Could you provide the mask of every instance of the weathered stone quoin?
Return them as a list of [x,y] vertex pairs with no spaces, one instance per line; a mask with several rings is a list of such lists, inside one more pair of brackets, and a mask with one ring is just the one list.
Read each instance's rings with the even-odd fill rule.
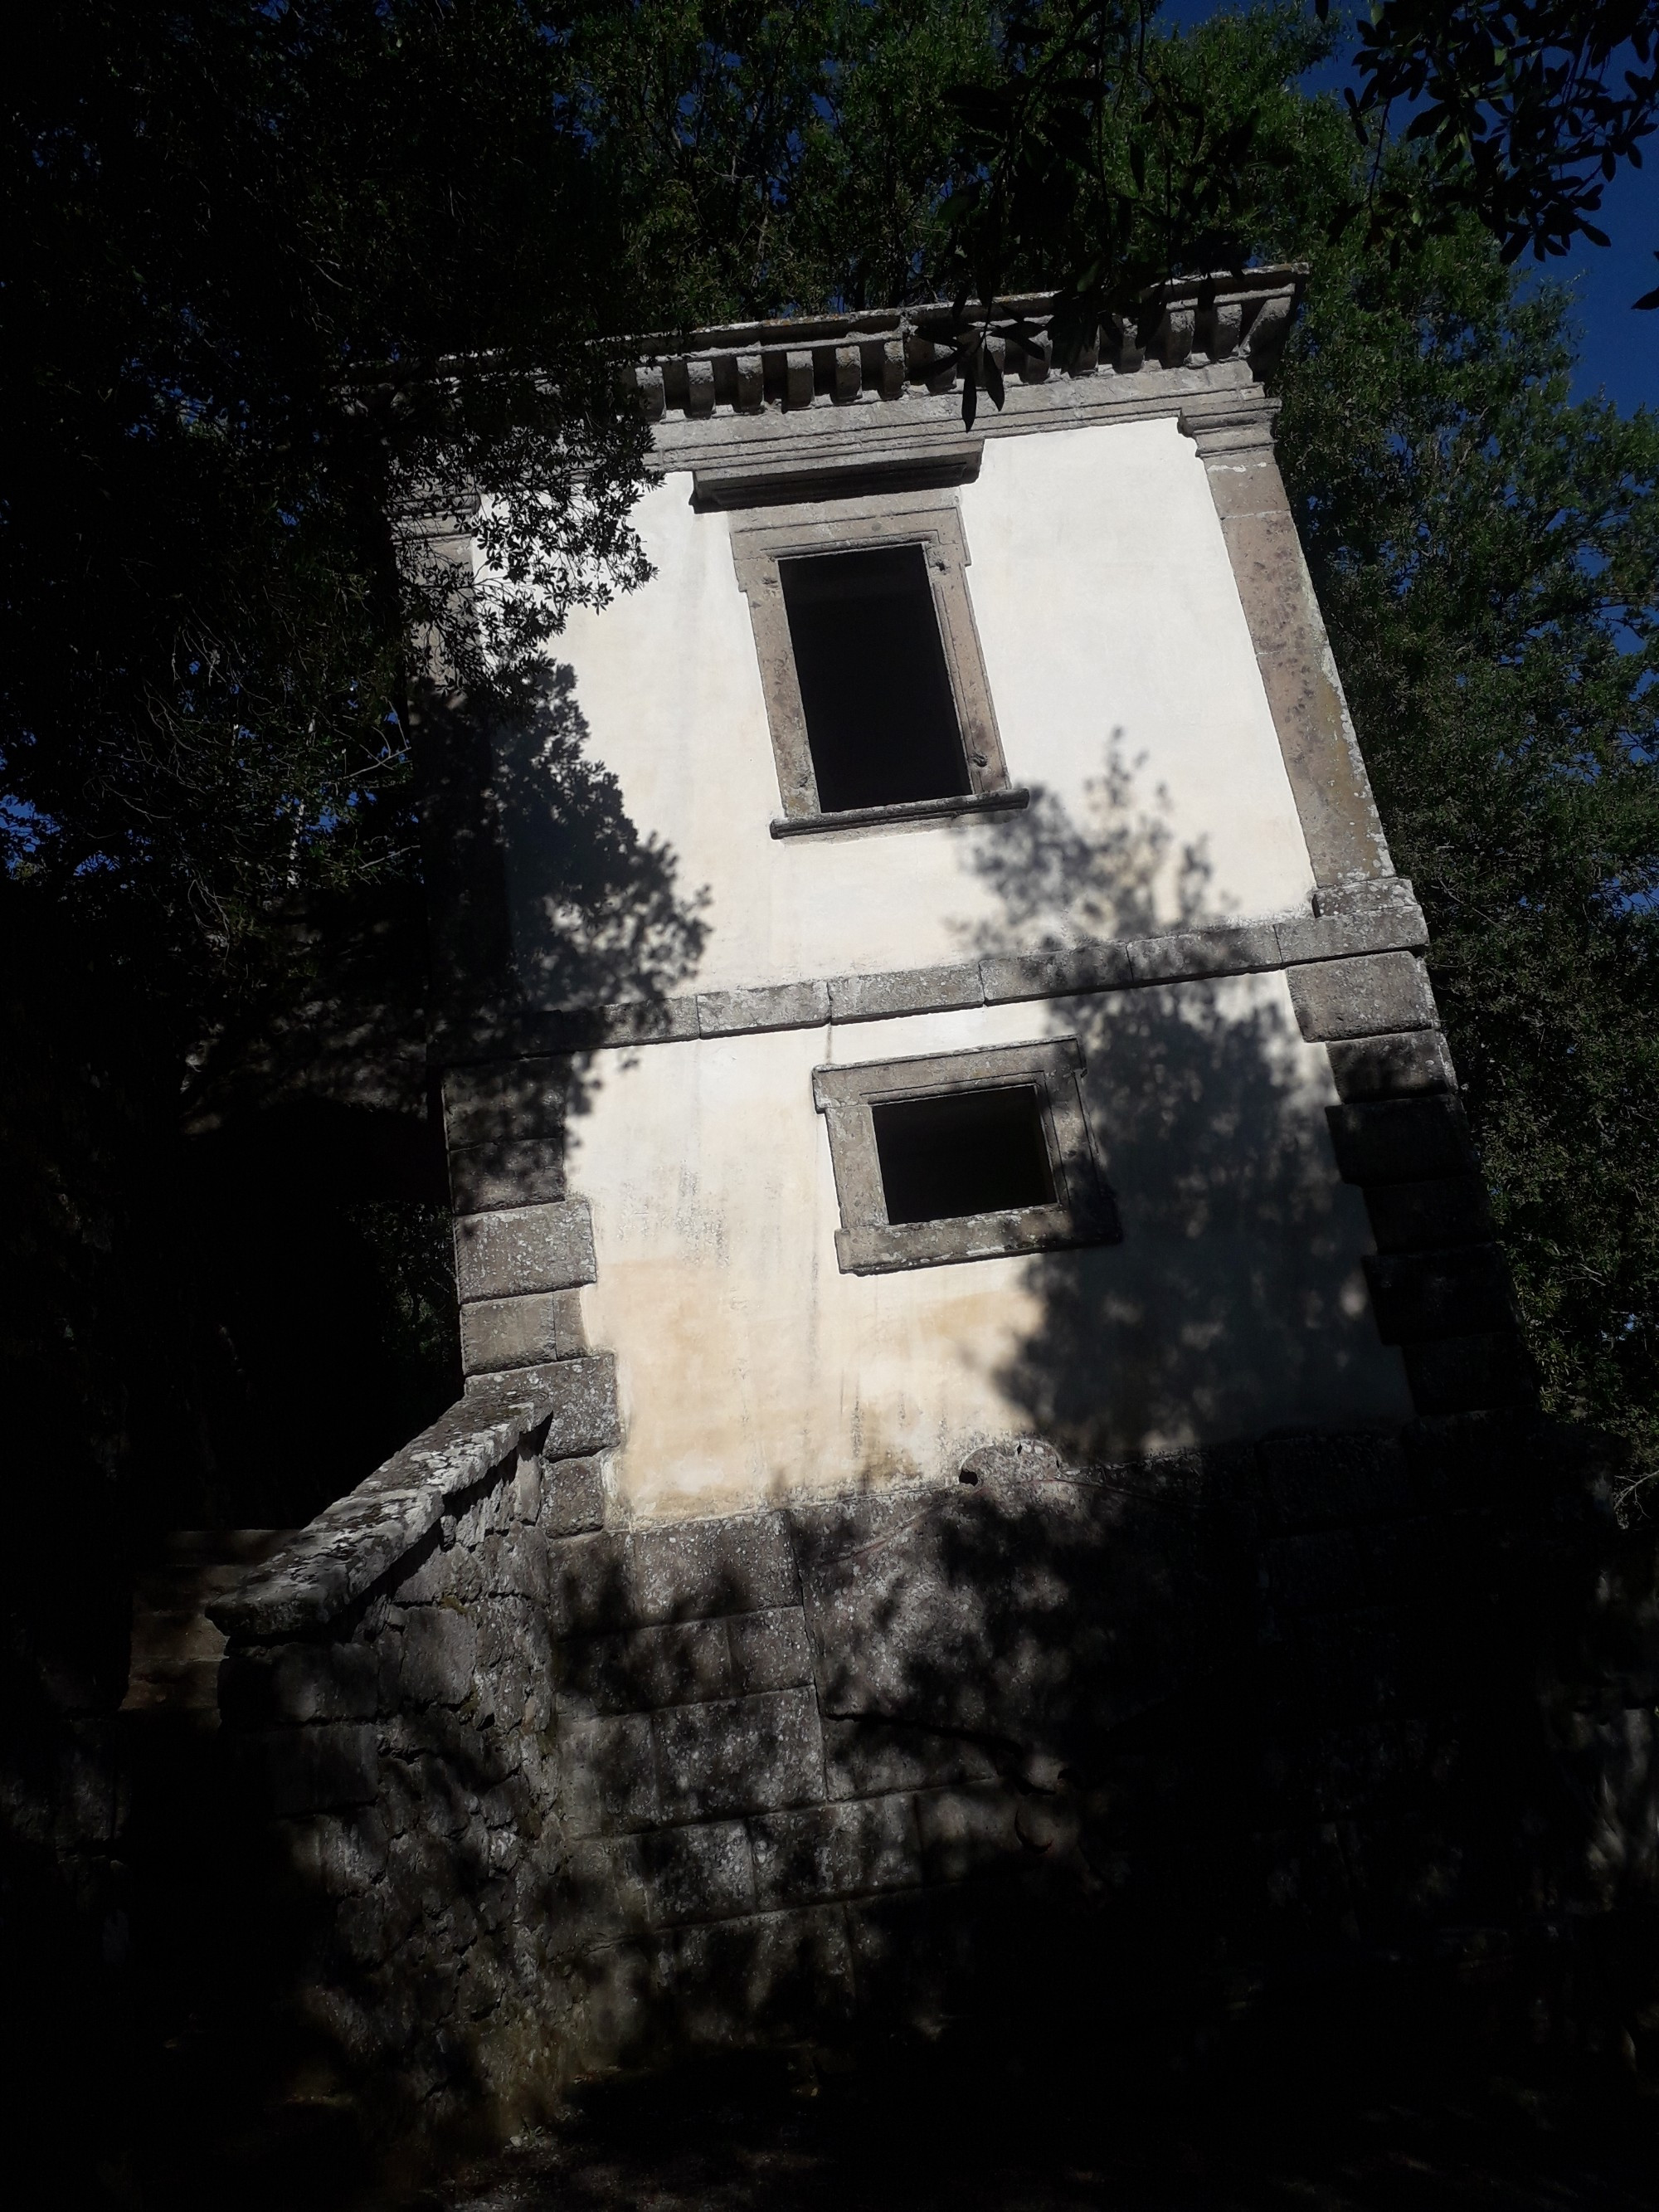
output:
[[[948,312],[933,308],[722,330],[647,353],[629,374],[654,432],[654,479],[635,516],[655,575],[627,599],[570,622],[556,714],[450,747],[429,812],[441,997],[431,1033],[449,1140],[465,1397],[215,1611],[229,1638],[220,1705],[301,1903],[288,1994],[343,2067],[437,2123],[473,2105],[521,2114],[574,2072],[709,2041],[829,2035],[862,2018],[943,2019],[970,1986],[1107,1952],[1198,1867],[1182,1791],[1226,1803],[1225,1883],[1206,1896],[1236,1960],[1407,1911],[1433,1846],[1399,1811],[1446,1767],[1459,1694],[1436,1582],[1483,1525],[1495,1435],[1526,1414],[1531,1388],[1425,968],[1422,913],[1391,865],[1273,455],[1268,374],[1295,310],[1294,270],[1169,289],[1066,371],[1053,362],[1042,298],[1000,304],[990,325],[1008,394],[965,432]],[[959,752],[917,795],[836,803],[800,608],[854,577],[853,660],[870,591],[921,617]],[[695,925],[586,947],[567,922],[580,872],[556,769],[575,746],[610,776]],[[899,1206],[888,1109],[918,1099],[948,1115],[1022,1099],[1030,1187],[976,1209]],[[460,591],[483,583],[464,517],[445,526]],[[908,746],[886,704],[874,644],[866,726]],[[433,692],[431,718],[459,726],[465,702]]]

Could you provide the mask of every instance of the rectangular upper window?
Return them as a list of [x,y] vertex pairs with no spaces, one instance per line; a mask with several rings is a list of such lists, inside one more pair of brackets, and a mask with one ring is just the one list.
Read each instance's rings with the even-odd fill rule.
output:
[[763,508],[733,516],[730,526],[738,580],[749,600],[783,811],[771,826],[778,836],[1024,805],[1029,794],[1009,786],[967,585],[968,548],[953,494],[897,490],[884,497]]
[[825,1118],[842,1223],[835,1243],[842,1272],[864,1274],[1116,1241],[1120,1232],[1114,1202],[1096,1162],[1080,1090],[1081,1051],[1073,1037],[877,1062],[818,1067],[813,1076],[814,1102]]
[[783,559],[780,574],[819,805],[826,813],[967,795],[971,786],[923,549],[918,544]]

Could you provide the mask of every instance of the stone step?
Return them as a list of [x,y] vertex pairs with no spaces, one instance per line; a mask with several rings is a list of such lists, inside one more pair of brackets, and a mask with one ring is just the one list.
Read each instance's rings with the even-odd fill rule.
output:
[[226,1638],[207,1617],[206,1607],[234,1589],[246,1576],[289,1540],[294,1532],[282,1529],[181,1530],[168,1534],[158,1556],[143,1567],[135,1578],[129,1684],[122,1711],[130,1713],[187,1712],[216,1714],[217,1675]]

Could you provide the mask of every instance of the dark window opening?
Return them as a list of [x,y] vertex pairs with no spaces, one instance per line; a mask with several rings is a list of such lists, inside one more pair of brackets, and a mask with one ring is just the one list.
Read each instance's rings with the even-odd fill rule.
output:
[[781,560],[779,568],[820,806],[826,812],[969,794],[971,786],[923,549],[913,544]]
[[1056,1203],[1056,1194],[1036,1087],[1023,1086],[960,1091],[938,1097],[872,1104],[871,1110],[890,1224],[899,1225]]

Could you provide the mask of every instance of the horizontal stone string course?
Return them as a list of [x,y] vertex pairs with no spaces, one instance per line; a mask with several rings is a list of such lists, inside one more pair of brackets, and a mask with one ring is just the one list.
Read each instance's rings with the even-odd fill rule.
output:
[[[1426,928],[1407,881],[1380,880],[1372,896],[1352,908],[1243,924],[1222,924],[1132,940],[1101,940],[1048,951],[985,956],[976,962],[760,986],[655,1000],[624,1000],[595,1007],[521,1012],[485,1023],[442,1022],[434,1031],[433,1056],[447,1067],[480,1062],[878,1019],[943,1010],[1142,988],[1416,950],[1426,944]],[[529,1111],[551,1115],[550,1096],[534,1103],[521,1079],[507,1073],[450,1080],[445,1093],[452,1146],[460,1132],[494,1130],[520,1097]]]

